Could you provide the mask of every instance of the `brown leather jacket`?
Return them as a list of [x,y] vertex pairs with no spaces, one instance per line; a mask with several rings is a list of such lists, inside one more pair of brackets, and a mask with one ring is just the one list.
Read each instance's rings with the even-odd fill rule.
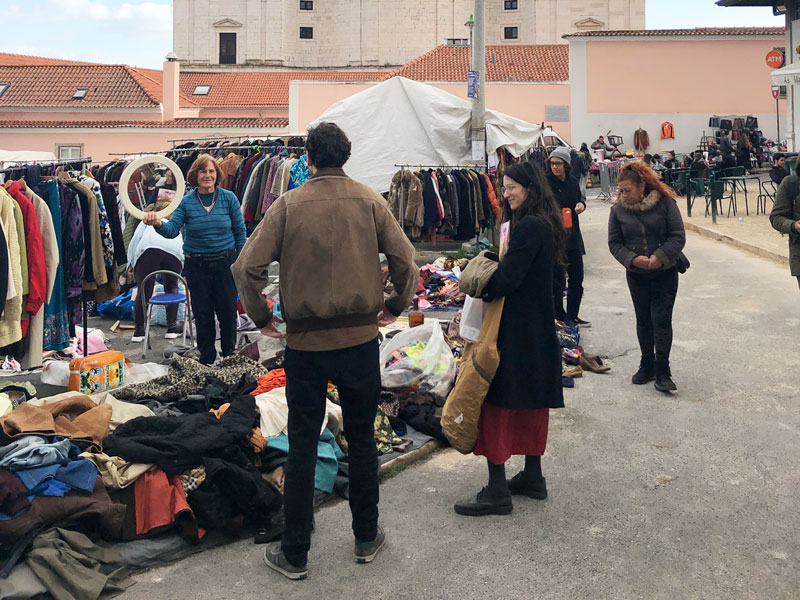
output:
[[266,327],[272,316],[261,292],[267,283],[266,269],[272,261],[280,262],[280,293],[282,314],[287,326],[290,347],[292,334],[314,331],[337,330],[372,326],[377,337],[377,314],[384,306],[384,299],[379,252],[386,255],[394,292],[386,301],[386,307],[397,316],[408,306],[418,284],[418,270],[413,260],[414,250],[384,199],[374,190],[347,177],[342,169],[320,169],[304,184],[280,196],[270,208],[247,242],[232,269],[243,306],[258,327]]

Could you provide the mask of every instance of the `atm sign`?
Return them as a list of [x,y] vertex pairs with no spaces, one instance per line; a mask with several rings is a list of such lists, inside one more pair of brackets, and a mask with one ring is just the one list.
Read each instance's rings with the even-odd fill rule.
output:
[[775,69],[782,67],[784,63],[784,57],[783,53],[777,50],[772,50],[767,53],[766,58],[766,63],[768,67]]

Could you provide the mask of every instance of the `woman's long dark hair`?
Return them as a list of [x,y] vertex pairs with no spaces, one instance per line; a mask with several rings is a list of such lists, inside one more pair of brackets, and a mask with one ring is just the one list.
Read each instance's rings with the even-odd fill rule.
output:
[[503,221],[511,221],[510,228],[513,229],[520,219],[528,215],[532,215],[546,223],[551,231],[554,244],[554,253],[557,263],[562,265],[566,263],[565,249],[567,237],[567,232],[563,224],[563,217],[561,211],[542,170],[539,166],[529,162],[512,163],[505,171],[503,175],[518,183],[527,190],[527,197],[524,203],[516,210],[512,211],[507,201],[503,198]]

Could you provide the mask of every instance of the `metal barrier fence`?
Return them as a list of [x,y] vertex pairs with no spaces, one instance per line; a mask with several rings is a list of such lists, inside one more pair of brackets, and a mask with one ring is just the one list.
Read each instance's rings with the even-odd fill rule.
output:
[[611,163],[599,163],[599,169],[600,185],[601,191],[597,199],[612,201],[616,195],[617,189],[617,177],[622,166],[633,161],[629,160],[622,160]]

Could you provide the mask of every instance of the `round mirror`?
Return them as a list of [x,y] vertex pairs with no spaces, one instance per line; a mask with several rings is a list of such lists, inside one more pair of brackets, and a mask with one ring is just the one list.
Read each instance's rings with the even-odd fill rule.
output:
[[148,155],[136,159],[126,166],[120,178],[119,189],[120,200],[128,213],[135,218],[142,220],[149,205],[163,206],[155,212],[159,218],[167,218],[177,207],[185,192],[185,179],[179,167],[171,160],[163,156],[155,155]]

